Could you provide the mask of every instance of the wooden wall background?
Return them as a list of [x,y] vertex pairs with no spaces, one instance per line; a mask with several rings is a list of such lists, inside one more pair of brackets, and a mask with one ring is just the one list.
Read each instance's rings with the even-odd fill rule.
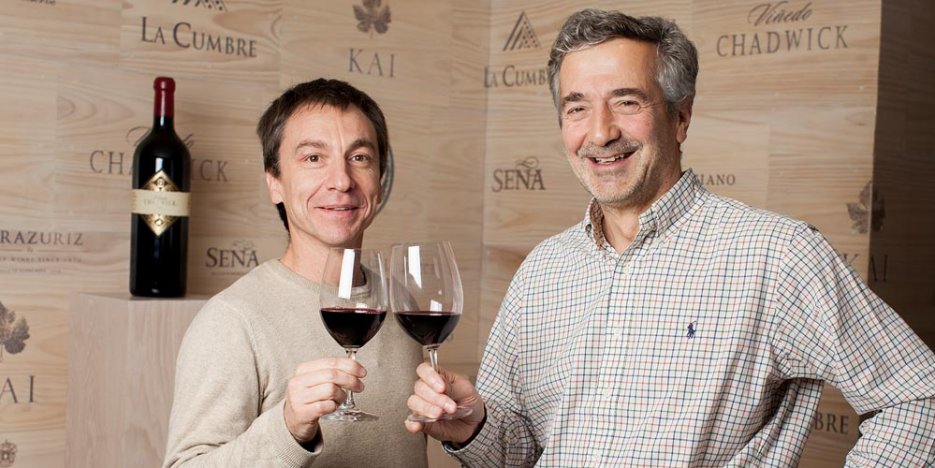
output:
[[[278,256],[285,244],[284,230],[266,197],[255,124],[265,105],[287,86],[322,75],[347,80],[373,95],[388,115],[395,162],[395,185],[387,205],[367,235],[367,246],[383,248],[400,239],[450,239],[463,271],[468,314],[441,356],[448,366],[473,375],[504,291],[517,266],[536,243],[582,219],[587,198],[563,160],[559,135],[544,73],[548,49],[565,17],[585,5],[622,9],[634,15],[661,15],[675,19],[699,47],[701,62],[698,95],[684,159],[715,192],[811,222],[827,234],[841,254],[935,347],[935,188],[935,113],[935,5],[925,0],[795,0],[531,1],[381,0],[379,7],[391,9],[387,32],[359,31],[353,8],[364,0],[3,0],[0,15],[0,303],[30,326],[22,352],[0,354],[0,439],[17,445],[15,466],[64,467],[70,296],[80,292],[126,293],[129,241],[128,192],[133,146],[151,124],[152,77],[163,74],[176,78],[176,128],[192,149],[194,203],[190,241],[190,293],[214,294],[261,261]],[[829,390],[802,466],[838,466],[857,435],[857,417],[835,391]]]

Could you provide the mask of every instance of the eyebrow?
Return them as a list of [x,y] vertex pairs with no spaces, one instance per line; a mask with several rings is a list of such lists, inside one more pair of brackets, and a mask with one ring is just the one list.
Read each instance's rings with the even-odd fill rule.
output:
[[[376,146],[372,141],[366,138],[358,138],[351,143],[348,150],[350,152],[360,148],[368,148],[375,152],[376,152]],[[310,147],[318,149],[324,149],[328,148],[328,144],[320,140],[303,140],[296,145],[296,150],[306,147]]]
[[619,88],[612,91],[611,94],[612,97],[635,96],[640,98],[644,100],[648,100],[649,96],[642,89],[636,88]]
[[579,92],[572,92],[562,97],[560,104],[560,108],[564,108],[568,103],[573,102],[578,102],[584,100],[584,95]]
[[[617,88],[610,92],[611,97],[636,96],[644,100],[648,99],[648,95],[642,90],[638,88]],[[571,102],[577,102],[585,100],[584,98],[584,94],[579,92],[572,92],[561,98],[561,108],[564,108],[565,105]]]
[[374,152],[377,152],[376,146],[370,139],[364,138],[359,138],[354,140],[349,147],[348,152],[351,152],[357,149],[361,148],[365,148],[369,149]]
[[298,150],[304,147],[311,147],[319,149],[327,148],[327,144],[322,141],[318,140],[303,140],[296,145],[295,149]]

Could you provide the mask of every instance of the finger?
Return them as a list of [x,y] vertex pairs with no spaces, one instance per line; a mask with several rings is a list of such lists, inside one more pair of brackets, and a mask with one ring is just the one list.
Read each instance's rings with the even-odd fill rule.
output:
[[325,384],[332,384],[356,392],[362,392],[365,388],[364,382],[354,375],[332,368],[325,368],[302,374],[297,375],[290,380],[290,385],[295,385],[298,389],[303,387],[310,388]]
[[296,367],[295,375],[303,374],[325,369],[336,369],[358,377],[364,377],[367,373],[366,369],[358,362],[348,358],[330,357],[328,358],[322,358],[309,361],[300,364]]
[[[425,382],[430,385],[439,393],[444,393],[446,389],[445,381],[440,374],[433,369],[430,364],[424,362],[418,366],[416,370],[417,375]],[[444,372],[441,368],[440,371]]]
[[407,405],[414,414],[421,415],[437,419],[446,411],[443,407],[426,400],[416,395],[411,395],[407,401]]
[[[307,400],[303,398],[301,399],[288,399],[284,409],[287,420],[300,421],[306,424],[315,422],[322,416],[334,412],[337,408],[339,403],[331,399],[315,400]],[[294,415],[290,417],[289,414]]]
[[412,433],[418,433],[424,430],[424,424],[417,422],[411,421],[407,419],[404,423],[406,430]]
[[297,409],[296,412],[302,420],[313,422],[318,420],[323,416],[332,413],[338,409],[339,403],[332,400],[321,400],[308,404]]
[[289,406],[299,419],[304,421],[319,419],[322,415],[330,413],[336,410],[339,404],[345,400],[346,394],[343,389],[332,384],[326,384],[305,389],[300,393],[296,394],[290,394],[288,398]]
[[453,413],[456,409],[456,402],[446,394],[437,392],[423,381],[419,380],[414,385],[414,394],[424,401],[442,409],[444,412]]
[[347,397],[347,393],[344,388],[333,384],[323,384],[309,389],[312,396],[309,400],[309,402],[322,401],[332,401],[338,404],[343,403]]

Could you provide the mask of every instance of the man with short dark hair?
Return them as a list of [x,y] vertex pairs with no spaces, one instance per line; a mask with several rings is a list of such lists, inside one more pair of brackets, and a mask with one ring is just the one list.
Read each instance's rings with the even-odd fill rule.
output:
[[514,276],[490,336],[475,388],[463,377],[422,364],[409,405],[414,412],[431,416],[454,412],[455,404],[471,406],[474,412],[463,419],[425,424],[406,422],[406,428],[445,441],[445,448],[467,466],[797,466],[826,381],[839,388],[858,414],[878,412],[860,425],[862,436],[847,457],[848,466],[930,466],[935,460],[935,355],[884,302],[874,295],[813,226],[709,193],[691,171],[681,171],[681,145],[687,137],[698,69],[696,49],[671,21],[653,17],[634,18],[618,12],[583,10],[571,16],[562,28],[550,54],[549,75],[568,163],[593,198],[582,222],[536,246]]
[[[427,466],[424,437],[414,437],[398,425],[405,416],[409,372],[422,360],[419,346],[403,335],[399,327],[386,327],[358,353],[358,361],[338,356],[343,352],[324,328],[319,313],[319,283],[329,247],[358,248],[381,202],[381,179],[387,166],[389,148],[387,127],[382,111],[370,97],[343,81],[319,79],[292,87],[272,103],[261,118],[257,129],[262,145],[268,192],[289,233],[289,243],[282,257],[263,263],[213,298],[201,310],[188,329],[179,352],[165,467],[184,467]],[[364,392],[356,396],[360,405],[379,416],[379,421],[319,423],[319,417],[333,412],[345,397],[345,390]],[[368,391],[364,391],[363,377],[367,376]]]

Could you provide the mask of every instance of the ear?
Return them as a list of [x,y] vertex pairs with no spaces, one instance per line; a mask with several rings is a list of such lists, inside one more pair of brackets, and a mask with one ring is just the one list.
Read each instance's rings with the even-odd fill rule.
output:
[[269,197],[272,203],[275,205],[284,201],[282,186],[280,181],[277,177],[273,176],[271,172],[266,172],[265,174]]
[[693,98],[687,98],[678,105],[676,112],[676,139],[679,144],[683,143],[687,138],[687,134],[692,114]]

